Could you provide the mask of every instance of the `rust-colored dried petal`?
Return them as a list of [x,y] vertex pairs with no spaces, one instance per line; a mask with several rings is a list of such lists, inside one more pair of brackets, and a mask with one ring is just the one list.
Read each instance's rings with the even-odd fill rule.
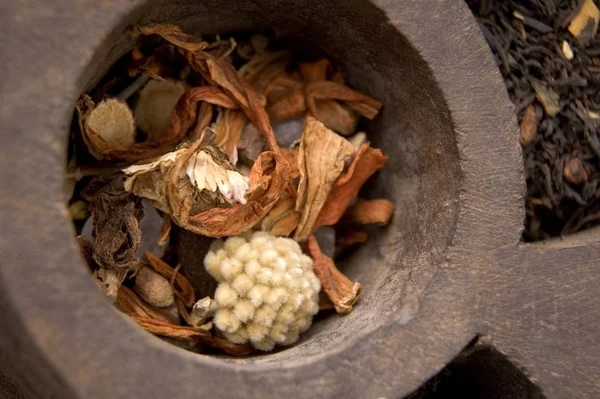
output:
[[168,213],[164,213],[163,217],[163,221],[159,234],[159,238],[157,239],[157,243],[160,247],[161,246],[165,245],[170,237],[171,227],[172,226],[170,217]]
[[315,103],[316,108],[315,109],[316,117],[329,128],[342,135],[347,136],[355,133],[359,121],[358,114],[349,107],[334,100],[316,100]]
[[267,112],[272,123],[296,119],[300,117],[305,113],[306,109],[304,90],[301,87],[300,89],[290,90],[283,96],[269,106],[267,108]]
[[326,81],[330,72],[331,72],[332,66],[328,59],[324,58],[313,62],[305,62],[299,63],[298,68],[300,73],[303,78],[309,82],[322,81]]
[[332,81],[316,81],[308,84],[306,88],[306,100],[307,106],[312,115],[316,116],[318,112],[315,101],[318,100],[338,100],[346,102],[346,104],[361,115],[369,119],[373,119],[378,113],[382,107],[382,103],[372,98],[357,91],[353,90],[346,86]]
[[233,356],[246,356],[252,353],[252,348],[250,344],[242,345],[234,344],[223,338],[212,336],[211,333],[202,328],[185,326],[180,326],[148,317],[131,316],[129,317],[141,327],[147,331],[157,335],[183,340],[197,342],[205,345],[223,350],[226,353]]
[[233,164],[236,160],[234,155],[238,144],[245,126],[246,126],[248,120],[244,113],[240,111],[228,110],[224,110],[222,116],[218,118],[214,128],[216,135],[216,143],[219,147],[223,148],[228,155]]
[[383,167],[388,158],[378,149],[371,148],[368,144],[364,144],[355,156],[346,174],[342,176],[337,180],[332,188],[315,224],[314,228],[325,225],[332,225],[336,223],[344,213],[353,198],[355,198],[364,182],[377,171]]
[[328,196],[330,189],[344,168],[346,158],[350,157],[355,151],[351,143],[326,127],[314,118],[308,116],[306,126],[303,132],[299,155],[299,162],[300,180],[296,205],[296,210],[302,213],[300,222],[293,239],[303,241],[311,234],[315,222]]
[[162,313],[153,308],[143,300],[134,292],[130,289],[122,285],[119,289],[115,304],[120,311],[130,316],[136,316],[153,318],[165,322],[169,322],[169,319],[165,317]]
[[144,253],[148,266],[156,272],[168,280],[173,281],[173,285],[177,297],[181,298],[184,303],[187,307],[191,307],[195,301],[195,295],[193,287],[184,275],[176,272],[175,269],[150,252],[146,251]]
[[312,234],[308,239],[308,249],[314,263],[314,271],[321,282],[323,290],[334,305],[337,312],[344,314],[351,312],[361,292],[361,288],[359,282],[353,282],[340,272],[335,265],[332,259],[322,253],[315,237]]
[[297,227],[300,220],[300,213],[295,210],[295,204],[296,200],[295,197],[287,197],[278,201],[278,202],[262,221],[261,224],[261,228],[263,231],[267,231],[274,235],[281,236],[289,236]]
[[366,200],[360,199],[356,204],[350,207],[346,213],[346,216],[353,222],[361,224],[378,224],[383,226],[388,224],[394,212],[394,204],[390,201],[383,199]]

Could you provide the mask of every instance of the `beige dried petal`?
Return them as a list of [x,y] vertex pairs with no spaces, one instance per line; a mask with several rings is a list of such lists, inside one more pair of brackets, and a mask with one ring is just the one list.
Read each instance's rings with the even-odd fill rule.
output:
[[133,114],[127,103],[119,99],[114,98],[110,98],[95,105],[89,96],[85,95],[76,103],[82,136],[91,154],[98,159],[104,159],[109,152],[116,150],[122,150],[134,144],[135,140],[135,124]]
[[296,210],[302,213],[299,225],[294,237],[297,240],[304,240],[311,234],[315,222],[333,184],[344,169],[345,159],[354,153],[354,149],[351,143],[335,133],[314,118],[308,117],[300,146],[299,159],[299,166],[300,180],[296,205]]
[[322,122],[330,129],[342,135],[347,136],[353,134],[356,130],[359,119],[357,113],[355,112],[349,107],[334,100],[315,100],[315,117]]
[[186,85],[181,82],[177,82],[170,80],[150,80],[139,93],[139,99],[134,111],[136,124],[147,136],[149,141],[156,142],[161,141],[162,137],[168,130],[170,123],[172,114],[178,101],[186,90]]
[[598,29],[598,25],[600,20],[600,12],[593,0],[584,0],[576,14],[569,24],[568,29],[571,34],[583,42],[587,42],[594,37]]
[[365,132],[359,132],[348,138],[355,150],[355,153],[359,151],[363,144],[367,144],[368,142],[367,136]]
[[287,198],[280,199],[267,216],[261,221],[261,230],[270,232],[271,234],[279,236],[289,236],[297,227],[300,220],[300,213],[295,210],[295,203],[296,201],[294,197],[285,197]]

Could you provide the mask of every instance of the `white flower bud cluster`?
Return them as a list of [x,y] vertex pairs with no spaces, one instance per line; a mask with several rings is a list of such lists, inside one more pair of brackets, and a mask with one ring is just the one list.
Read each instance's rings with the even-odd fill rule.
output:
[[229,238],[224,242],[220,240],[214,243],[204,260],[206,269],[219,283],[214,298],[218,307],[214,319],[215,326],[223,332],[226,338],[233,343],[242,344],[249,342],[258,350],[271,351],[276,344],[290,345],[298,340],[299,334],[307,330],[311,325],[313,316],[318,312],[318,294],[321,287],[320,282],[313,271],[313,263],[311,258],[303,254],[297,242],[289,238],[277,237],[264,232],[255,232],[248,234]]

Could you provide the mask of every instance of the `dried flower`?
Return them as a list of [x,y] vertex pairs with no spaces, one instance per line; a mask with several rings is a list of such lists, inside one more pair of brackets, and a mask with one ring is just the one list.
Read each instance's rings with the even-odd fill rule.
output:
[[185,83],[168,80],[150,80],[139,93],[139,99],[134,112],[136,125],[147,135],[149,141],[154,142],[160,142],[162,137],[167,131],[170,125],[171,117],[177,103],[186,90]]
[[594,37],[598,29],[598,25],[600,20],[600,12],[595,4],[593,0],[584,0],[581,5],[580,5],[576,15],[574,16],[569,24],[568,29],[570,33],[584,43],[586,43]]
[[278,202],[261,222],[261,230],[265,231],[277,236],[289,236],[297,227],[300,220],[300,213],[295,210],[296,198],[288,196],[279,200]]
[[312,260],[303,254],[299,246],[294,240],[273,236],[262,231],[244,236],[233,237],[224,242],[217,241],[205,258],[205,268],[220,283],[215,293],[215,298],[218,308],[214,320],[215,324],[231,342],[242,344],[250,341],[255,348],[265,351],[271,351],[276,344],[289,345],[297,341],[299,334],[309,328],[313,315],[318,312],[318,295],[321,285],[312,270]]
[[300,180],[296,205],[296,210],[302,213],[294,238],[298,240],[304,240],[311,234],[315,222],[328,196],[330,189],[345,167],[345,159],[351,156],[354,152],[352,145],[348,141],[327,128],[323,124],[312,117],[308,117],[300,146],[299,161]]
[[79,116],[80,129],[84,140],[91,154],[98,159],[103,159],[112,151],[125,149],[135,143],[135,123],[133,114],[127,103],[119,99],[111,98],[103,101],[96,105],[88,95],[84,95],[76,104],[76,108],[78,112]]
[[174,292],[169,281],[148,267],[141,267],[137,272],[134,287],[134,291],[150,305],[161,308],[171,306],[174,302]]
[[322,254],[316,239],[312,234],[308,239],[308,248],[314,263],[314,272],[318,277],[322,284],[323,290],[334,305],[337,312],[344,314],[352,311],[354,303],[356,302],[361,292],[361,288],[359,282],[352,282],[337,269],[332,259]]

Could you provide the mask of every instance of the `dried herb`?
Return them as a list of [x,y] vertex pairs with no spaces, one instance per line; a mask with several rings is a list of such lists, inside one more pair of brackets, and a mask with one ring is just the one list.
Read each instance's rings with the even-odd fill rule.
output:
[[141,233],[139,224],[143,216],[143,210],[141,200],[124,189],[122,177],[111,181],[95,195],[92,207],[92,213],[94,221],[92,234],[93,238],[93,258],[100,266],[118,271],[123,270],[134,269],[138,262],[138,257],[141,241]]
[[307,120],[300,145],[299,160],[300,181],[298,189],[298,195],[296,203],[296,210],[301,213],[300,221],[294,237],[297,240],[305,240],[311,233],[316,220],[329,194],[330,189],[345,167],[345,160],[355,152],[352,145],[346,140],[329,129],[322,123],[310,116]]
[[131,316],[146,317],[151,318],[165,322],[170,322],[170,320],[159,311],[154,309],[140,298],[135,292],[124,286],[121,286],[118,291],[118,295],[115,304],[119,310],[126,314]]

